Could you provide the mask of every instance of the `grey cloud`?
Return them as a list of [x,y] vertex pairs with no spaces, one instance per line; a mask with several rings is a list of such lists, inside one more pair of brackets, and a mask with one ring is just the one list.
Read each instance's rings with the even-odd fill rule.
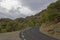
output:
[[12,8],[12,11],[11,9],[9,13],[11,13],[11,17],[15,19],[16,18],[23,17],[24,19],[25,15],[23,13],[22,15],[18,9],[14,10]]
[[[45,9],[48,6],[48,4],[52,3],[52,2],[55,2],[56,0],[21,0],[20,2],[22,3],[22,6],[25,6],[28,7],[35,12]],[[4,8],[3,7],[0,7],[0,18],[12,18],[12,19],[19,18],[19,17],[26,17],[26,15],[25,15],[19,12],[19,9],[11,9],[10,12],[7,12],[7,10]],[[27,16],[29,16],[27,15]]]
[[21,0],[23,6],[27,6],[31,9],[33,10],[37,10],[35,11],[40,10],[46,8],[48,4],[49,4],[56,1],[57,0]]
[[[27,17],[23,14],[20,14],[18,10],[17,9],[15,10],[10,10],[10,12],[6,12],[8,11],[4,8],[2,7],[0,7],[0,18],[9,18],[13,19],[21,17]],[[18,15],[17,16],[17,14],[18,14]]]
[[0,0],[1,3],[2,0]]

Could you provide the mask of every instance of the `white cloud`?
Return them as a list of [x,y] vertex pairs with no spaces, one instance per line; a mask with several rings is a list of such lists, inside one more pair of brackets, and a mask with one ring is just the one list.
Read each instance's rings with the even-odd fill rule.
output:
[[[1,5],[0,6],[7,9],[8,11],[8,13],[3,13],[6,14],[8,15],[6,16],[10,15],[10,16],[15,18],[16,16],[16,18],[20,16],[20,14],[22,14],[26,16],[28,16],[33,15],[33,11],[29,8],[25,6],[22,6],[22,3],[18,0],[2,0],[2,2],[0,2]],[[12,14],[11,12],[9,14],[9,10],[10,11],[12,10]],[[19,9],[18,10],[18,8],[19,8]],[[14,13],[14,11],[15,11],[15,12]],[[19,12],[18,13],[18,11],[19,11]]]
[[[20,6],[21,7],[21,3],[17,1],[19,0],[2,0],[4,1],[0,2],[0,6],[1,6],[9,10],[13,7],[15,7],[15,8],[19,6]],[[20,5],[19,5],[19,4],[20,4]]]
[[29,16],[33,14],[33,11],[27,7],[21,7],[20,12],[25,15]]
[[[3,0],[0,2],[0,12],[1,12],[1,9],[3,13],[2,13],[3,15],[1,15],[1,13],[0,13],[0,18],[2,16],[2,17],[5,17],[6,16],[6,17],[9,17],[9,18],[17,18],[22,16],[22,17],[25,17],[25,16],[35,15],[37,13],[37,11],[41,11],[41,9],[44,10],[42,8],[44,8],[47,7],[47,4],[49,4],[50,3],[50,1],[52,2],[51,0],[50,1],[49,2],[46,2],[46,4],[45,4],[45,1],[48,1],[46,0],[44,1],[44,0],[43,1],[40,1],[38,0],[36,1],[36,0]],[[43,2],[40,4],[40,2]],[[2,8],[4,8],[3,10]],[[5,10],[6,8],[7,10]],[[1,8],[1,7],[3,7]],[[22,2],[23,1],[23,2]],[[44,5],[45,5],[45,6]],[[5,10],[5,11],[4,10]],[[32,11],[33,10],[33,11]],[[6,11],[6,12],[5,12]],[[6,14],[6,15],[5,15]],[[5,16],[4,15],[5,15]]]

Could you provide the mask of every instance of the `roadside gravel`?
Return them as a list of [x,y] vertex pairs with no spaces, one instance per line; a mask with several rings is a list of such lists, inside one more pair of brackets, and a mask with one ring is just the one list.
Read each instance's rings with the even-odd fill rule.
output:
[[0,40],[21,40],[19,36],[20,31],[16,31],[14,32],[4,33],[0,33]]

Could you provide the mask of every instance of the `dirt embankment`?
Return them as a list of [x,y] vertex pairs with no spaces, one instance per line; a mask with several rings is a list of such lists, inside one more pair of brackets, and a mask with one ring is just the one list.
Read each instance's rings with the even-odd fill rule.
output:
[[40,31],[45,34],[56,38],[60,39],[60,22],[55,24],[53,23],[43,23],[40,28]]

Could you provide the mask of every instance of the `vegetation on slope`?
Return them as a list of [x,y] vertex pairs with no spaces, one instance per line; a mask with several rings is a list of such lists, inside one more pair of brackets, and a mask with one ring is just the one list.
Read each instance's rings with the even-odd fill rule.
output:
[[58,1],[55,3],[50,4],[50,6],[48,6],[48,7],[44,13],[43,12],[42,19],[44,23],[44,21],[47,22],[45,21],[49,22],[56,21],[54,22],[59,22],[60,20],[60,1]]
[[42,13],[41,21],[42,21],[41,31],[43,31],[43,33],[47,34],[51,36],[51,35],[55,37],[60,38],[60,29],[59,31],[60,27],[60,0],[57,1],[57,2],[50,4],[46,10]]
[[23,28],[29,27],[40,26],[40,21],[39,23],[40,18],[39,20],[33,17],[29,17],[25,18],[18,18],[14,20],[8,18],[4,18],[0,19],[0,33],[3,32],[10,32],[20,30]]

